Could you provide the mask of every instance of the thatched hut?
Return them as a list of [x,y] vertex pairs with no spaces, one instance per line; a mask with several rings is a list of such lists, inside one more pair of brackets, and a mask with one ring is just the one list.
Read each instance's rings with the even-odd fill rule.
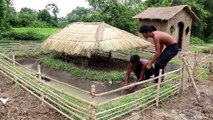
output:
[[53,50],[71,55],[92,57],[90,56],[93,54],[103,52],[107,52],[121,50],[125,50],[133,48],[145,48],[152,44],[142,39],[141,38],[127,32],[114,27],[103,22],[99,22],[95,23],[95,22],[90,23],[82,22],[77,22],[71,24],[67,26],[59,32],[51,36],[44,42],[42,47],[49,50]]
[[[154,8],[156,7],[149,8],[133,17],[134,18],[139,19],[140,25],[145,24],[151,25],[153,29],[166,32],[170,34],[175,38],[178,40],[178,45],[180,50],[181,49],[183,51],[187,51],[189,48],[191,29],[192,20],[199,21],[199,19],[191,9],[186,5],[179,5],[181,6],[166,7],[162,7]],[[143,38],[144,37],[140,35],[140,37],[141,37]]]

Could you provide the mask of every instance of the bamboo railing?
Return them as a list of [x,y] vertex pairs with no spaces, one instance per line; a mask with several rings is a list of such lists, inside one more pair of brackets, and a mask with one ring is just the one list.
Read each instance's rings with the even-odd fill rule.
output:
[[49,103],[47,104],[56,110],[60,113],[63,113],[63,115],[70,119],[84,119],[89,118],[88,109],[89,103],[75,97],[76,96],[71,96],[66,94],[62,91],[53,88],[40,79],[32,75],[22,67],[15,64],[10,61],[13,61],[1,53],[0,56],[0,71],[5,75],[14,80],[15,82],[28,91],[32,91],[29,93],[33,93],[33,95],[40,99],[43,103]]
[[[94,85],[91,86],[91,92],[87,92],[83,90],[79,89],[79,90],[91,95],[94,101],[90,102],[82,99],[75,96],[71,96],[60,90],[54,88],[43,81],[42,78],[47,78],[58,82],[58,81],[42,74],[41,71],[34,71],[28,68],[24,67],[15,61],[15,55],[12,60],[3,54],[0,54],[0,72],[9,78],[13,80],[23,88],[39,99],[44,103],[50,106],[66,117],[70,119],[79,120],[83,119],[86,120],[88,119],[93,120],[103,120],[122,119],[130,115],[130,113],[137,111],[142,111],[151,107],[155,106],[159,107],[160,103],[168,99],[172,96],[177,94],[181,94],[184,89],[192,82],[193,86],[196,86],[195,80],[189,82],[187,77],[191,78],[191,80],[195,78],[198,79],[203,73],[197,71],[200,69],[204,69],[209,68],[209,63],[211,63],[213,58],[212,53],[207,54],[196,52],[190,53],[182,53],[178,56],[182,58],[182,63],[181,68],[164,74],[160,74],[158,77],[152,78],[148,80],[135,83],[125,86],[109,91],[97,94]],[[117,97],[101,103],[96,103],[95,98],[100,97],[111,94],[119,93],[123,91],[128,91],[128,89],[137,85],[139,88],[137,91]],[[154,79],[158,79],[158,83],[153,83]],[[37,73],[38,77],[33,76],[32,73]],[[187,72],[188,76],[183,75]],[[187,70],[182,68],[187,67]],[[161,79],[164,77],[164,80]],[[188,71],[192,70],[192,72]],[[68,84],[62,83],[66,85]]]

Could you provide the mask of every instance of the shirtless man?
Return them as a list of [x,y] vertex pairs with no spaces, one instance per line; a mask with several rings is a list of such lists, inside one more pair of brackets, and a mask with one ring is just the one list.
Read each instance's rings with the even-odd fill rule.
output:
[[[153,63],[155,63],[155,66],[154,71],[155,77],[159,76],[159,70],[162,69],[163,71],[162,75],[164,73],[164,69],[167,64],[173,57],[177,55],[178,51],[178,47],[177,42],[172,36],[167,33],[159,31],[152,31],[151,27],[147,25],[142,25],[140,28],[139,32],[142,33],[142,34],[146,39],[151,38],[153,39],[155,46],[155,53],[153,57],[148,64],[147,63],[146,69],[150,69]],[[166,46],[166,47],[163,51],[163,47]],[[158,82],[158,79],[156,79],[155,82]]]
[[[141,58],[137,55],[132,55],[130,58],[130,64],[129,64],[125,79],[125,85],[128,85],[129,81],[129,76],[132,71],[136,76],[137,78],[137,82],[144,80],[146,80],[150,78],[154,73],[153,72],[153,68],[151,68],[148,70],[146,69],[146,65],[150,62],[146,59],[139,59]],[[136,88],[136,86],[132,88],[132,89]]]

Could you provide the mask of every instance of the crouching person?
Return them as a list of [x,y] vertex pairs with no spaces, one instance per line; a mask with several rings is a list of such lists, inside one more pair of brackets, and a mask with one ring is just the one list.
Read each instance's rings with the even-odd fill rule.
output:
[[[132,55],[130,58],[130,62],[128,68],[125,78],[125,85],[128,85],[129,83],[129,77],[131,72],[132,72],[136,75],[137,79],[137,82],[149,79],[154,73],[154,69],[153,68],[149,69],[146,69],[146,66],[149,62],[149,60],[145,59],[139,59],[141,58],[137,55]],[[132,90],[134,92],[137,86],[133,87],[129,89]]]

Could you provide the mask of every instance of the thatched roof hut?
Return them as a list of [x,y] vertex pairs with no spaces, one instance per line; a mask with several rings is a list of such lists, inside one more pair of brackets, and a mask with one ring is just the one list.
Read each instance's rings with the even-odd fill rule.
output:
[[85,56],[91,57],[92,54],[103,52],[107,52],[120,50],[124,50],[134,48],[145,48],[152,44],[144,40],[143,39],[132,34],[114,27],[103,22],[99,22],[95,23],[96,22],[89,23],[81,22],[77,22],[69,25],[63,29],[59,32],[51,36],[45,41],[44,42],[42,47],[45,49],[52,50],[56,50],[56,51],[65,53],[70,55]]

